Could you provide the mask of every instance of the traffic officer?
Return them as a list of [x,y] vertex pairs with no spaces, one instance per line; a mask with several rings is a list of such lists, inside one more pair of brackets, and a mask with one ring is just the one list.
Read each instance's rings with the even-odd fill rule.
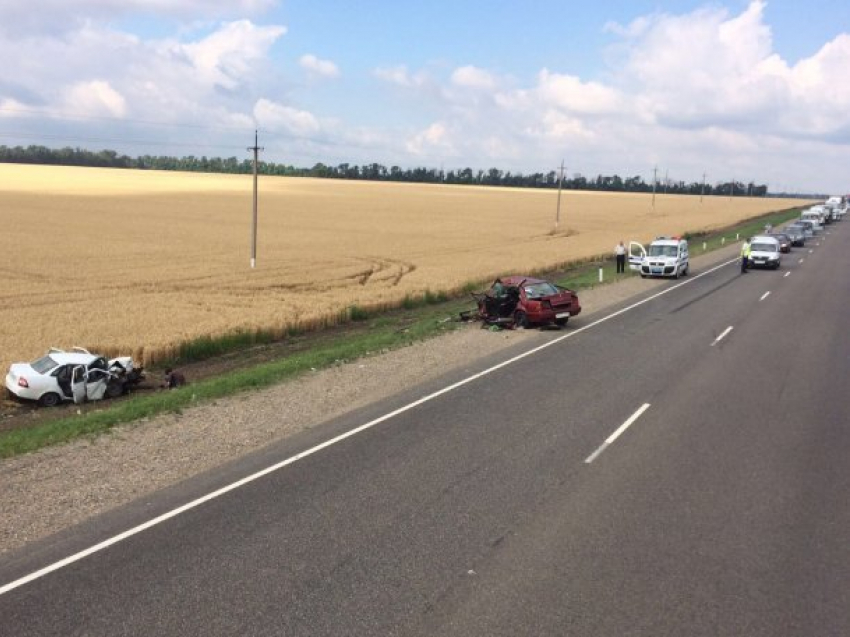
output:
[[749,262],[749,258],[751,253],[751,247],[750,238],[747,238],[744,243],[741,250],[741,273],[747,273],[748,266]]

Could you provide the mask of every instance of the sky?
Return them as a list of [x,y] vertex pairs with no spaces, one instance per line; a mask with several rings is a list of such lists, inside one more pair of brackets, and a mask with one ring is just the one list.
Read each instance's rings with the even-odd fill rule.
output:
[[524,0],[341,1],[221,0],[0,0],[0,145],[68,146],[139,154],[247,157],[257,129],[262,159],[300,166],[377,163],[407,167],[500,169],[526,173],[551,171],[564,162],[568,174],[638,176],[688,181],[766,183],[773,192],[850,193],[850,4],[844,0],[599,1],[554,3]]

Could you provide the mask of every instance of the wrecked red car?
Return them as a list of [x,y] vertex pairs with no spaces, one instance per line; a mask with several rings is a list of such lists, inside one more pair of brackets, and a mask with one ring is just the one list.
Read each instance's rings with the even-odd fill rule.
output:
[[528,276],[510,276],[497,279],[486,292],[477,296],[479,318],[489,324],[500,324],[507,327],[524,327],[553,324],[560,326],[565,325],[570,318],[577,315],[582,311],[577,294],[573,291],[556,285],[548,281]]

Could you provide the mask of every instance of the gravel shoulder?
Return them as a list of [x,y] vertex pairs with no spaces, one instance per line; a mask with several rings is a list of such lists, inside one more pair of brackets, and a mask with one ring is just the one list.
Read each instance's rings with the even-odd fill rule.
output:
[[[400,349],[322,370],[267,389],[219,400],[183,411],[117,427],[110,433],[91,440],[83,440],[0,461],[0,508],[3,512],[3,523],[0,527],[0,554],[10,552],[113,508],[173,484],[346,413],[405,390],[483,357],[524,342],[536,343],[547,337],[537,330],[493,332],[471,325],[445,335]],[[644,280],[636,276],[581,292],[583,314],[574,323],[580,326],[593,314],[634,296],[671,284],[663,280]],[[697,273],[736,254],[737,246],[692,259],[692,270]]]

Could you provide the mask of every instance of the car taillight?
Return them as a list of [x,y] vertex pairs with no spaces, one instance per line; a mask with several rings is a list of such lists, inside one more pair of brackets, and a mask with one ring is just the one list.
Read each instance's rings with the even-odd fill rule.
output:
[[21,377],[18,381],[17,385],[23,388],[29,388],[28,382],[25,377]]

